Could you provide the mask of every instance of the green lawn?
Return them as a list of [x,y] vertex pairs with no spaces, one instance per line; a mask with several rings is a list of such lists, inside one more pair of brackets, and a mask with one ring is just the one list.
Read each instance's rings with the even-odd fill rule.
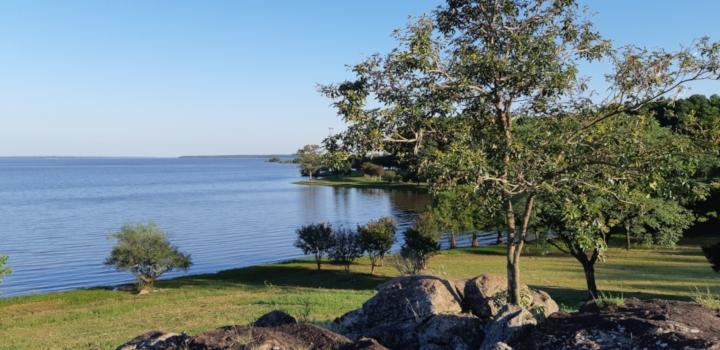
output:
[[[284,309],[297,316],[319,323],[328,322],[347,311],[358,307],[373,294],[373,287],[396,274],[390,266],[380,267],[378,275],[370,276],[367,260],[354,265],[352,274],[345,274],[340,267],[326,265],[327,270],[316,272],[311,261],[296,261],[228,271],[216,274],[188,277],[159,283],[160,291],[149,295],[140,296],[100,289],[75,291],[0,300],[0,349],[110,349],[130,338],[151,329],[160,329],[195,333],[229,324],[244,324],[273,309]],[[606,262],[599,264],[597,273],[599,287],[609,293],[628,297],[688,299],[696,288],[708,288],[720,294],[720,276],[712,271],[696,244],[688,244],[673,249],[650,250],[637,248],[629,251],[618,248],[611,249]],[[566,308],[573,308],[585,297],[583,276],[578,264],[572,259],[555,251],[543,256],[533,247],[521,261],[523,282],[547,291]],[[431,260],[429,272],[451,278],[466,278],[483,273],[504,273],[505,263],[502,247],[484,247],[475,249],[467,248],[444,252]]]
[[345,187],[368,188],[386,188],[397,189],[420,190],[426,190],[425,185],[412,183],[400,182],[388,182],[380,179],[367,176],[357,173],[345,176],[330,176],[309,180],[295,182],[295,184],[303,185],[324,186]]

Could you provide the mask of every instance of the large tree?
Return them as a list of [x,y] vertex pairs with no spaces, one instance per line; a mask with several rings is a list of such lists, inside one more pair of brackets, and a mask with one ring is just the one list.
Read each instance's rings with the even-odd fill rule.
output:
[[[573,0],[450,0],[429,18],[421,18],[397,35],[400,46],[385,56],[377,55],[353,67],[356,80],[324,87],[323,92],[333,99],[338,112],[349,124],[348,133],[363,147],[393,151],[398,144],[407,146],[402,153],[412,152],[433,192],[451,190],[458,186],[472,186],[481,194],[500,195],[505,221],[509,302],[519,302],[520,257],[537,197],[571,180],[579,187],[588,181],[568,174],[582,173],[583,168],[595,166],[594,162],[568,161],[566,151],[583,145],[589,132],[603,121],[633,111],[680,88],[687,82],[700,79],[717,79],[720,68],[720,46],[703,39],[678,52],[652,51],[634,47],[615,49],[594,30],[591,23]],[[583,62],[610,62],[607,78],[610,87],[606,98],[594,97],[580,71]],[[570,117],[576,119],[571,124],[564,120]],[[632,130],[627,130],[626,137],[632,137]]]
[[314,174],[316,174],[322,169],[323,163],[323,155],[322,148],[318,145],[306,145],[297,151],[296,156],[299,164],[301,175],[308,175],[312,181],[312,179]]

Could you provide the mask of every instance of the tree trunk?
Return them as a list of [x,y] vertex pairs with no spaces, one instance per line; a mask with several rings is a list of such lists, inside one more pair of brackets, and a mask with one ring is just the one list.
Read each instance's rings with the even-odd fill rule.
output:
[[376,261],[373,259],[371,259],[371,275],[374,275],[374,271],[376,266]]
[[626,238],[625,246],[626,250],[630,251],[630,229],[629,225],[625,225],[625,240]]
[[450,244],[449,249],[453,249],[457,248],[456,236],[455,236],[454,232],[451,232],[450,235]]
[[479,246],[478,241],[477,233],[475,232],[473,232],[472,236],[471,247],[476,248]]
[[497,233],[496,244],[497,245],[503,244],[502,243],[502,233],[503,233],[501,229],[500,228],[496,228]]
[[506,265],[508,284],[508,303],[518,305],[520,301],[519,278],[519,266],[516,257],[516,251],[520,242],[516,242],[515,235],[515,217],[511,200],[508,195],[505,195],[505,209],[507,229],[506,239],[507,243],[507,251],[506,255],[507,261]]
[[582,263],[589,295],[591,299],[596,299],[598,296],[598,292],[596,282],[594,267],[594,262],[587,261]]
[[322,256],[317,256],[316,254],[315,261],[316,259],[317,270],[320,271],[321,269],[321,264]]

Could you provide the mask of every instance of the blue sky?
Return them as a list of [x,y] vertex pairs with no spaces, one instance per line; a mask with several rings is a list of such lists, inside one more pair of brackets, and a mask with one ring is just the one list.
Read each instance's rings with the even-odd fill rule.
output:
[[[59,155],[88,156],[173,156],[193,154],[253,154],[290,153],[304,144],[320,142],[330,127],[340,130],[343,125],[325,98],[317,93],[315,84],[337,82],[349,76],[345,67],[376,51],[385,52],[393,47],[392,30],[407,24],[408,16],[430,11],[441,1],[396,0],[326,1],[53,1],[9,0],[0,3],[0,156]],[[717,22],[720,0],[584,1],[596,14],[594,18],[599,31],[619,44],[633,43],[653,47],[674,48],[704,34],[720,41],[720,26]],[[720,93],[720,82],[694,85],[693,93]],[[590,72],[600,76],[600,69]]]

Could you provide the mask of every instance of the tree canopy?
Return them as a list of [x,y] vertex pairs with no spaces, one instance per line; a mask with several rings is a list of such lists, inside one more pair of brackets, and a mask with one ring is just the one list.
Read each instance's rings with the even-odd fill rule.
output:
[[[652,102],[676,92],[690,81],[720,78],[720,45],[704,37],[675,52],[628,46],[616,48],[599,34],[574,0],[450,0],[430,17],[421,17],[396,34],[399,46],[386,55],[377,54],[352,67],[355,79],[322,87],[348,126],[342,138],[346,149],[356,152],[383,151],[407,160],[428,183],[433,194],[465,188],[471,189],[473,198],[481,202],[499,201],[506,233],[509,302],[519,302],[519,261],[536,201],[570,189],[574,193],[611,193],[624,186],[634,193],[677,190],[685,185],[661,180],[663,173],[675,159],[666,159],[652,149],[637,150],[636,143],[645,141],[645,119],[636,113]],[[606,77],[609,89],[604,97],[589,89],[580,70],[583,62],[610,62],[611,66]],[[633,162],[643,163],[648,187],[634,186],[623,183]],[[686,166],[679,171],[693,173],[698,169]]]

